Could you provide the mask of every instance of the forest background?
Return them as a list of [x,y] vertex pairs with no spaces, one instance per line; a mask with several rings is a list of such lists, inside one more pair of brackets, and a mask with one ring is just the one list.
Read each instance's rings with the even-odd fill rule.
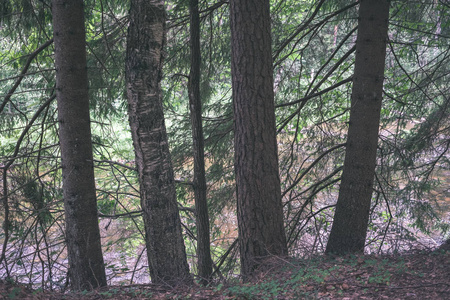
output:
[[[412,249],[437,247],[448,237],[449,217],[449,71],[450,7],[447,1],[391,1],[389,31],[375,181],[365,252],[370,253],[401,253]],[[280,0],[271,2],[272,44],[278,149],[285,229],[290,257],[307,257],[324,252],[332,222],[343,165],[349,116],[358,12],[357,2],[341,1],[300,1]],[[49,1],[2,1],[0,36],[1,65],[0,148],[2,178],[1,185],[3,230],[0,234],[2,244],[1,277],[11,277],[18,281],[45,288],[62,288],[66,285],[67,266],[57,113],[54,97],[55,78],[52,19]],[[142,215],[134,153],[128,121],[125,87],[125,56],[129,1],[85,1],[86,39],[91,121],[99,220],[108,284],[128,284],[149,282]],[[208,208],[211,233],[211,253],[214,265],[214,277],[232,278],[239,274],[234,172],[233,117],[231,97],[231,57],[228,1],[199,1],[202,54],[200,89],[202,97]],[[197,230],[194,211],[192,139],[188,89],[188,77],[190,68],[189,1],[166,1],[167,19],[167,39],[162,87],[165,117],[176,181],[176,189],[188,260],[192,273],[196,274]]]

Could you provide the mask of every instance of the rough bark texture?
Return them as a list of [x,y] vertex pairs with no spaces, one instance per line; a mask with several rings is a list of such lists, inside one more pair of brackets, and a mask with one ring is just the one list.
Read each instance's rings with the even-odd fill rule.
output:
[[190,38],[191,60],[191,66],[189,78],[189,100],[192,128],[193,146],[194,168],[194,189],[196,216],[197,238],[198,274],[203,284],[207,284],[211,278],[212,270],[212,262],[210,250],[210,237],[209,218],[207,200],[207,188],[205,174],[204,147],[204,142],[202,122],[202,106],[200,94],[201,64],[200,33],[200,22],[198,6],[198,0],[190,0]]
[[56,76],[56,88],[59,128],[59,133],[62,161],[62,171],[67,244],[70,278],[72,287],[77,290],[90,289],[106,285],[106,279],[99,232],[93,162],[89,109],[88,86],[86,59],[83,0],[53,0],[52,5],[54,36]]
[[232,80],[233,89],[235,161],[236,185],[240,250],[241,260],[241,274],[245,277],[251,275],[262,260],[273,255],[287,255],[287,248],[283,220],[278,163],[274,108],[273,74],[270,25],[269,0],[231,0],[230,5],[231,12]]
[[362,0],[360,4],[358,31],[356,45],[356,53],[349,126],[342,179],[332,228],[326,250],[327,253],[341,254],[350,253],[362,253],[364,249],[369,217],[369,213],[375,172],[378,133],[382,103],[382,95],[386,50],[389,10],[389,0]]
[[140,185],[141,203],[144,212],[143,216],[146,234],[146,244],[151,278],[153,283],[163,283],[178,284],[190,282],[189,268],[187,263],[179,213],[177,205],[173,171],[164,119],[160,83],[162,75],[162,68],[163,50],[165,39],[165,12],[163,0],[131,0],[130,19],[127,40],[126,69],[126,79],[129,110],[129,119],[135,152]]

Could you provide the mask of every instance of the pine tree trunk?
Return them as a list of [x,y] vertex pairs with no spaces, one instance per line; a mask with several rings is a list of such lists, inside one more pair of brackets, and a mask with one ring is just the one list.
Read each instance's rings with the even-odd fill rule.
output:
[[252,275],[260,263],[265,259],[274,255],[287,255],[287,247],[283,219],[278,162],[274,107],[273,74],[271,43],[269,0],[233,0],[230,2],[232,61],[232,81],[233,89],[235,166],[239,237],[241,261],[241,274],[245,277]]
[[89,109],[88,84],[86,58],[83,1],[79,0],[66,1],[62,0],[52,0],[52,6],[55,54],[57,106],[58,108],[59,134],[61,153],[66,232],[70,279],[72,287],[77,290],[87,290],[106,285],[106,280],[98,222],[98,217],[94,174]]
[[190,32],[191,66],[189,78],[189,99],[192,128],[193,145],[194,167],[194,191],[196,216],[197,238],[198,274],[201,280],[202,284],[207,284],[211,278],[212,270],[212,262],[210,250],[210,237],[209,218],[207,200],[207,188],[205,174],[204,142],[202,122],[202,105],[200,96],[201,60],[200,37],[200,22],[198,6],[198,0],[190,0]]
[[358,30],[356,45],[356,53],[349,126],[343,172],[333,224],[326,250],[327,253],[341,254],[350,253],[363,253],[365,244],[376,163],[376,157],[378,138],[378,131],[380,120],[380,113],[382,105],[382,96],[389,12],[389,0],[362,0],[360,4]]
[[173,171],[164,119],[160,84],[162,73],[163,50],[165,39],[165,9],[163,0],[131,0],[130,21],[127,38],[126,75],[127,93],[129,108],[129,119],[135,152],[140,185],[141,202],[145,227],[147,252],[152,282],[175,284],[187,283],[191,281],[182,234],[180,217],[177,205]]

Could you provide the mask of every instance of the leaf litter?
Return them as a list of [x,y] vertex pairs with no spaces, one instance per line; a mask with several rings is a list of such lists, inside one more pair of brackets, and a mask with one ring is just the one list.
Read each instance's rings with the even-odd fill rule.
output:
[[345,300],[356,299],[450,299],[450,251],[448,247],[432,251],[420,252],[398,255],[364,255],[359,256],[351,255],[344,257],[316,256],[309,259],[283,259],[274,257],[268,260],[258,271],[258,275],[244,283],[237,278],[222,282],[217,282],[208,287],[194,286],[185,286],[173,287],[149,284],[145,285],[111,286],[101,288],[88,292],[63,292],[43,290],[34,290],[22,284],[0,280],[0,299],[65,299],[69,300],[78,299],[86,300],[103,299],[236,299],[240,300],[249,299],[341,299]]

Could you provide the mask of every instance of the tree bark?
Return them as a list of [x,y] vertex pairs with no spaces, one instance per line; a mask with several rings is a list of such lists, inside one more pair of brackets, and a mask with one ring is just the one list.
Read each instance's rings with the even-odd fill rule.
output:
[[188,87],[189,91],[189,101],[192,129],[193,146],[194,168],[194,183],[193,187],[194,191],[196,216],[197,238],[198,274],[203,285],[205,285],[210,281],[212,272],[212,262],[210,250],[210,229],[207,199],[207,187],[205,175],[204,144],[202,121],[202,107],[200,91],[201,71],[200,27],[200,22],[198,4],[198,0],[190,0],[190,36],[191,64]]
[[234,135],[236,186],[241,267],[241,274],[245,277],[252,275],[257,267],[264,259],[274,255],[287,255],[287,247],[283,221],[280,181],[278,167],[277,145],[274,106],[273,77],[270,24],[269,0],[231,0],[230,5],[232,60],[232,83],[234,118]]
[[326,252],[340,255],[347,253],[363,253],[365,244],[376,163],[376,157],[378,138],[378,133],[382,103],[382,96],[389,14],[389,0],[362,0],[360,4],[356,52],[349,126],[343,172],[335,214]]
[[131,0],[130,21],[127,39],[126,70],[126,80],[129,109],[129,119],[135,152],[140,185],[141,202],[146,235],[146,244],[151,278],[153,283],[168,283],[173,285],[191,282],[182,234],[180,217],[177,204],[173,170],[164,119],[160,83],[162,75],[163,51],[165,40],[165,9],[163,0]]
[[77,290],[87,290],[106,285],[106,280],[98,222],[95,181],[94,176],[89,107],[87,67],[86,60],[83,0],[52,0],[52,6],[55,54],[57,107],[58,111],[59,134],[62,162],[63,187],[67,244],[70,280],[73,288]]

